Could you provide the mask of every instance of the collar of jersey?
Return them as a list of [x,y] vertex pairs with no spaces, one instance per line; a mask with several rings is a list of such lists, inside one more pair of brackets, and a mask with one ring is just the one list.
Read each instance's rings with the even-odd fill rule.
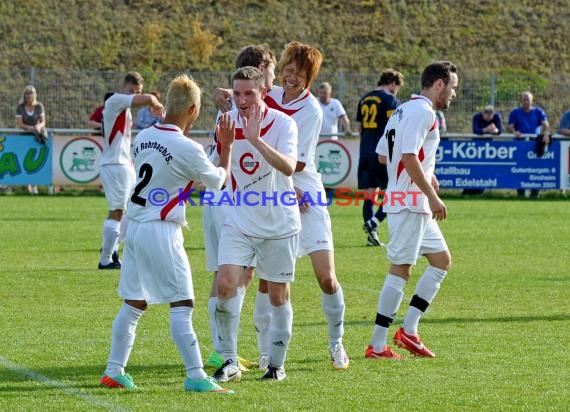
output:
[[433,107],[433,103],[430,99],[425,96],[421,95],[413,94],[411,96],[411,100],[418,100],[420,99],[425,101],[431,106],[429,107]]
[[167,124],[157,123],[152,126],[160,130],[167,131],[171,131],[178,132],[182,134],[183,134],[183,132],[177,125],[171,124]]

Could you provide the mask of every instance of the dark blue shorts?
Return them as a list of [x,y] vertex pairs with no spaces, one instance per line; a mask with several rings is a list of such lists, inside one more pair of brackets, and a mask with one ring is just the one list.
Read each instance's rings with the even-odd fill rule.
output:
[[388,182],[387,167],[383,164],[379,163],[377,155],[373,156],[360,157],[357,171],[358,187],[360,189],[376,188],[386,189]]

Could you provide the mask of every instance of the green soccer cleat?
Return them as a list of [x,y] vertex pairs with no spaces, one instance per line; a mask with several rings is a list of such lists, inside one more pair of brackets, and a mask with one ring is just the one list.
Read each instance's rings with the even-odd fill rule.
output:
[[217,370],[218,369],[224,364],[225,360],[223,356],[219,354],[215,351],[213,351],[210,355],[206,362],[205,367],[210,368]]
[[119,375],[112,377],[104,374],[100,379],[100,385],[110,388],[117,388],[129,390],[134,390],[138,388],[134,383],[132,376],[128,374],[123,375]]
[[197,379],[186,378],[184,385],[184,390],[192,392],[205,392],[225,394],[234,394],[234,391],[229,389],[225,389],[218,385],[212,377],[205,377],[207,378]]

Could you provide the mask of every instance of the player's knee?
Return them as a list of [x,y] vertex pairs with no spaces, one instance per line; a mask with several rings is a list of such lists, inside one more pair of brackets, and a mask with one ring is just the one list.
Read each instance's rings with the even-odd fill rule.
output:
[[224,271],[220,270],[217,277],[217,297],[223,299],[227,299],[235,295],[238,285],[237,281],[232,274]]
[[333,274],[332,277],[329,273],[329,275],[323,276],[318,278],[318,282],[321,289],[324,293],[331,295],[335,293],[337,291],[338,287],[338,283],[336,278]]
[[286,304],[288,302],[289,298],[287,295],[280,292],[278,292],[270,290],[269,292],[269,296],[270,304],[275,307],[279,307]]

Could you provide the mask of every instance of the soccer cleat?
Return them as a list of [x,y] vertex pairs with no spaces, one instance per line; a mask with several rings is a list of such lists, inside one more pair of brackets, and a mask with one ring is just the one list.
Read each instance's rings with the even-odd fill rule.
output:
[[249,371],[250,368],[253,368],[257,366],[258,365],[254,362],[238,356],[238,366],[242,372],[246,372]]
[[216,370],[222,367],[225,361],[224,357],[219,354],[215,351],[213,351],[210,355],[206,362],[205,366]]
[[412,335],[406,333],[403,327],[400,327],[396,332],[394,338],[393,337],[394,344],[400,348],[408,350],[412,354],[416,356],[425,357],[435,357],[436,355],[423,344],[420,339],[419,335]]
[[270,361],[269,355],[263,354],[260,356],[259,363],[259,369],[261,370],[265,370],[268,368]]
[[205,392],[225,394],[234,394],[233,390],[223,388],[217,384],[215,380],[211,377],[205,377],[207,378],[197,379],[186,378],[184,384],[184,388],[186,391],[197,392]]
[[106,265],[103,265],[100,261],[97,268],[101,270],[106,270],[121,269],[121,264],[118,262],[112,262]]
[[233,363],[233,362],[230,358],[214,373],[213,378],[219,383],[234,381],[239,381],[241,378],[241,371],[239,367]]
[[[112,258],[112,262],[116,263],[120,263],[119,257],[118,250],[114,250],[111,257]],[[100,254],[102,251],[102,247],[100,250]]]
[[281,381],[285,379],[286,375],[285,370],[283,366],[279,367],[274,367],[270,365],[269,365],[266,372],[260,379],[260,380],[264,381],[268,381],[272,380]]
[[340,370],[348,369],[350,361],[341,343],[335,345],[334,349],[331,353],[332,365],[335,369]]
[[398,360],[402,359],[401,355],[396,353],[388,346],[384,346],[383,351],[379,352],[374,351],[374,347],[370,344],[366,349],[364,354],[365,358],[374,359],[384,358]]
[[376,227],[372,226],[368,221],[363,224],[363,229],[367,235],[368,245],[373,246],[383,246],[383,244],[379,239]]
[[111,377],[105,374],[104,373],[100,380],[100,385],[110,388],[119,388],[129,390],[134,390],[138,388],[134,383],[133,378],[129,374],[114,376],[116,377]]

